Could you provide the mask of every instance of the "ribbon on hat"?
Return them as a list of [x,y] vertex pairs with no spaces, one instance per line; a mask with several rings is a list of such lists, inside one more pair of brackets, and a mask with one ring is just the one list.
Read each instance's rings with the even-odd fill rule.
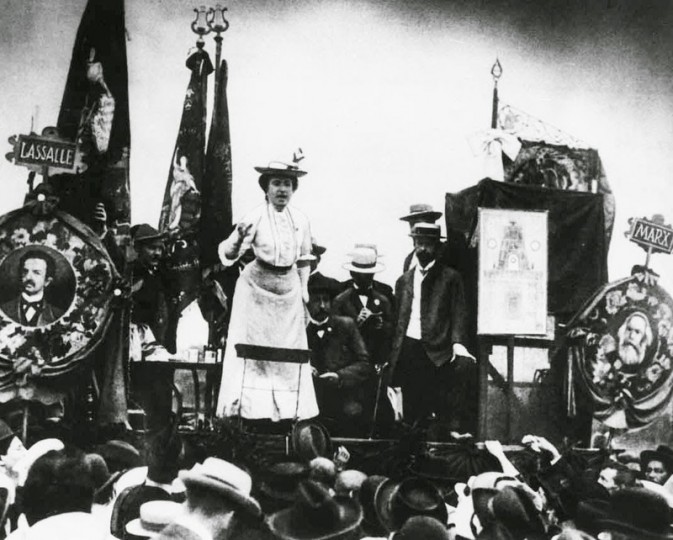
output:
[[500,181],[504,181],[504,169],[502,159],[503,153],[514,162],[521,148],[521,143],[517,137],[500,129],[489,129],[487,130],[478,132],[471,135],[468,140],[473,153],[477,157],[482,156],[483,162],[483,173],[482,177],[486,177]]

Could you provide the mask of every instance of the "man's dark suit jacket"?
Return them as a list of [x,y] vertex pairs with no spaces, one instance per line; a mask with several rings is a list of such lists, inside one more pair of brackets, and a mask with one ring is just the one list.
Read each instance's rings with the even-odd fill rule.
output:
[[[383,323],[381,328],[375,328],[375,321],[371,318],[358,327],[360,333],[373,362],[378,365],[385,363],[388,359],[393,326],[393,305],[385,295],[372,288],[370,292],[366,307],[374,313],[380,313]],[[348,317],[357,323],[357,317],[363,307],[358,290],[351,286],[335,298],[331,309],[335,315]]]
[[[341,388],[350,389],[358,386],[369,378],[373,372],[369,355],[355,323],[347,317],[331,316],[325,325],[318,327],[310,322],[307,328],[308,345],[312,352],[311,365],[317,369],[320,374],[327,372],[333,372],[339,375]],[[324,329],[324,335],[321,339],[317,332]]]
[[[36,326],[41,326],[50,324],[58,319],[64,314],[65,311],[43,300],[42,310],[38,318]],[[20,296],[1,305],[0,308],[6,315],[15,321],[21,323],[22,319],[21,310],[21,298]]]
[[[463,286],[460,275],[453,269],[435,263],[424,279],[421,286],[421,340],[427,355],[437,367],[452,358],[452,347],[454,343],[463,343],[466,314]],[[411,312],[415,274],[415,268],[406,272],[397,280],[395,291],[397,302],[397,319],[392,346],[391,359],[391,372],[394,372],[398,362],[403,341],[408,329]]]

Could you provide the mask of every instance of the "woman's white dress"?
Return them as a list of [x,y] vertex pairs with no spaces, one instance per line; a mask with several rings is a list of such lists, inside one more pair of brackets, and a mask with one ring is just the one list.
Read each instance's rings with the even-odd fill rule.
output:
[[272,419],[312,418],[319,413],[314,390],[310,365],[288,364],[238,358],[234,347],[237,343],[296,349],[307,349],[306,315],[301,294],[306,292],[309,267],[297,269],[297,262],[311,255],[311,237],[308,218],[294,208],[288,206],[280,213],[272,206],[264,203],[240,221],[252,226],[233,259],[226,258],[226,253],[236,243],[237,231],[219,245],[220,260],[225,265],[232,265],[250,246],[254,251],[256,260],[247,265],[240,275],[236,285],[223,364],[222,379],[216,413],[221,416],[240,416],[250,419]]

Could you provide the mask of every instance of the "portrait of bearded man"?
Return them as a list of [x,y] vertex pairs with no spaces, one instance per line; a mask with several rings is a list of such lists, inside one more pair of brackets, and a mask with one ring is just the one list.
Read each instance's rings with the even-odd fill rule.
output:
[[647,350],[652,344],[654,340],[654,335],[648,318],[643,312],[634,312],[628,316],[618,330],[618,355],[624,366],[628,369],[637,369],[644,361]]

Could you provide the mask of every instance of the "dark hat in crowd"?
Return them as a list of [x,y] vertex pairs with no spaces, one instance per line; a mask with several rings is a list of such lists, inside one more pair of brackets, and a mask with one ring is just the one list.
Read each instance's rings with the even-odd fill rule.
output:
[[319,482],[329,487],[333,487],[337,476],[336,464],[330,458],[319,456],[311,460],[309,464],[309,479]]
[[504,487],[492,500],[493,513],[497,522],[505,527],[514,538],[525,538],[529,540],[546,539],[544,522],[532,499],[521,487]]
[[254,517],[260,517],[261,509],[258,502],[250,496],[252,480],[249,474],[233,464],[217,458],[209,457],[201,464],[197,463],[189,471],[180,471],[179,477],[187,488],[187,499],[189,500],[190,487],[196,486],[204,490],[211,491],[214,495],[227,500],[246,513]]
[[403,221],[421,221],[433,223],[442,216],[442,213],[434,210],[432,206],[427,204],[412,204],[407,215],[398,218]]
[[167,491],[157,486],[151,486],[141,485],[126,487],[117,497],[113,505],[110,522],[110,528],[112,535],[118,538],[124,538],[124,533],[126,525],[133,520],[139,517],[140,513],[140,508],[146,503],[150,501],[171,501],[171,496]]
[[121,471],[140,466],[143,462],[139,451],[128,442],[120,440],[110,440],[103,444],[95,447],[94,452],[105,459],[109,470],[113,472]]
[[270,498],[277,500],[291,502],[295,500],[296,493],[299,483],[309,478],[309,467],[303,463],[291,461],[274,463],[267,470],[263,476],[264,478],[260,484],[259,489],[261,493]]
[[669,474],[673,473],[673,449],[667,446],[661,445],[655,450],[646,450],[640,453],[641,472],[645,472],[648,463],[654,460],[662,462],[664,466]]
[[302,420],[298,422],[293,426],[290,439],[292,451],[294,455],[304,462],[308,462],[317,457],[332,457],[333,453],[332,446],[332,442],[328,430],[318,421],[312,419],[308,420]]
[[134,242],[147,242],[162,239],[164,234],[160,232],[152,226],[145,223],[132,226],[130,231]]
[[376,495],[383,484],[390,480],[387,477],[378,475],[371,475],[362,483],[359,493],[359,498],[363,511],[363,527],[371,536],[378,536],[385,535],[386,531],[378,519],[378,515],[376,509]]
[[415,238],[426,238],[440,240],[444,238],[441,234],[441,228],[439,225],[428,223],[416,223],[413,227],[409,235],[410,237]]
[[358,502],[348,497],[332,496],[330,492],[326,487],[319,483],[308,480],[299,485],[295,502],[292,507],[278,512],[270,516],[268,522],[271,532],[278,538],[286,540],[322,540],[346,538],[357,530],[362,520],[362,510]]
[[446,525],[431,517],[425,516],[413,516],[407,520],[400,530],[392,535],[391,540],[450,540],[450,535]]
[[611,496],[609,509],[605,517],[597,516],[594,522],[596,531],[606,531],[619,533],[628,539],[639,540],[668,540],[673,539],[673,529],[671,525],[671,513],[665,498],[658,494],[646,488],[635,487],[618,490]]
[[315,294],[324,293],[329,294],[331,298],[336,295],[339,291],[335,290],[340,283],[335,280],[327,277],[319,273],[310,276],[308,283],[308,290],[309,294]]
[[411,516],[426,516],[436,518],[442,523],[447,523],[448,517],[447,509],[440,491],[431,483],[421,478],[408,478],[400,482],[395,482],[389,479],[378,488],[375,497],[375,506],[378,520],[388,534],[399,529]]

